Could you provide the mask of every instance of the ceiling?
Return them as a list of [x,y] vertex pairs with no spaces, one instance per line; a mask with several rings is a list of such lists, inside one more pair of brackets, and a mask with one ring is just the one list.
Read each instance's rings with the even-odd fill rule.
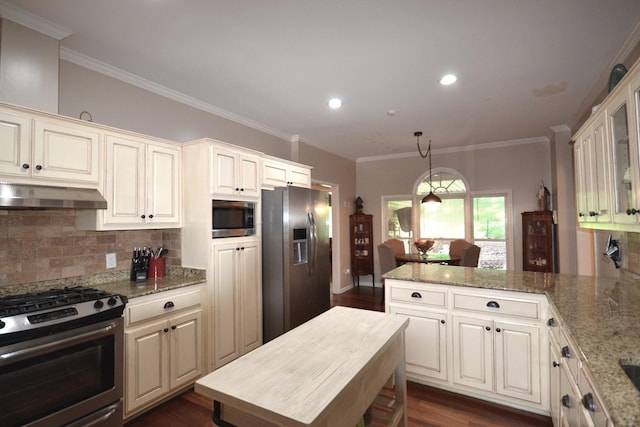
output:
[[[224,115],[286,139],[298,139],[350,159],[416,152],[414,131],[422,130],[435,149],[550,136],[550,126],[574,126],[595,95],[606,87],[610,68],[637,43],[640,31],[640,0],[627,0],[159,0],[5,0],[3,6],[25,22],[45,20],[63,28],[62,49],[98,61],[185,96]],[[447,87],[437,84],[440,77],[450,71],[458,75],[458,83]],[[330,110],[325,103],[335,95],[345,102],[340,110]]]

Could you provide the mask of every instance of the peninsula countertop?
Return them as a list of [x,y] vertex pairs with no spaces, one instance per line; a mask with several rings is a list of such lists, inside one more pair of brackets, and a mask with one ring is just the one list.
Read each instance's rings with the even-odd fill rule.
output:
[[616,427],[640,426],[640,394],[619,365],[619,359],[629,359],[633,363],[640,363],[640,280],[629,278],[611,278],[543,273],[521,272],[411,263],[397,268],[384,275],[383,278],[409,281],[510,291],[545,294],[575,343],[579,346],[582,358],[596,383],[597,388]]
[[[258,425],[299,426],[354,426],[394,371],[400,384],[404,384],[404,331],[410,321],[406,318],[373,311],[342,307],[335,307],[314,318],[198,380],[195,385],[195,391],[232,408],[236,409],[249,416],[259,418]],[[397,387],[396,399],[406,409],[406,387]],[[396,416],[406,418],[406,412],[400,409]]]

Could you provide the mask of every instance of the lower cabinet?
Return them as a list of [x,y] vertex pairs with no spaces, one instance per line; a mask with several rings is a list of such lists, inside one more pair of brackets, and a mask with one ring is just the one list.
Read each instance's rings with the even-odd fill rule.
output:
[[563,327],[558,316],[552,310],[548,321],[549,331],[550,377],[550,406],[552,419],[555,426],[584,427],[607,427],[609,416],[594,386],[586,367],[579,358],[579,352],[577,347]]
[[166,397],[189,386],[204,373],[204,357],[202,311],[200,304],[202,296],[201,288],[196,286],[132,299],[126,307],[125,352],[125,418],[160,401]]
[[218,243],[213,245],[213,328],[213,369],[216,369],[250,351],[262,345],[262,309],[261,266],[260,243],[258,239],[239,239],[222,239],[228,243]]
[[540,413],[548,413],[549,407],[548,355],[547,332],[544,323],[547,318],[547,306],[546,296],[540,295],[411,282],[389,279],[385,280],[386,312],[410,317],[410,322],[405,334],[406,374],[407,379],[511,406]]

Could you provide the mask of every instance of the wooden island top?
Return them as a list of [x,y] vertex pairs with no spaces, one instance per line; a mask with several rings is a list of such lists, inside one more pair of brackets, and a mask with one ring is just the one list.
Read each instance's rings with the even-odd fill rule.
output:
[[404,332],[409,322],[408,318],[379,312],[342,307],[335,307],[198,380],[195,385],[195,391],[218,402],[222,408],[221,420],[240,425],[281,426],[355,426],[393,374],[395,374],[395,412],[389,425],[406,426],[406,384],[404,374]]

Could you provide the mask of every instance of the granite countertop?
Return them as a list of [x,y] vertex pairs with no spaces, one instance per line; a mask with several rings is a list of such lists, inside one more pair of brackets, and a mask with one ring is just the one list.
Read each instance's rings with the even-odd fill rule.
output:
[[54,288],[59,288],[79,286],[90,287],[126,296],[128,299],[198,284],[206,281],[206,270],[167,266],[165,277],[137,283],[129,280],[129,271],[122,271],[86,276],[79,276],[67,278],[0,287],[0,297],[19,294],[44,291]]
[[634,363],[640,363],[640,280],[632,278],[613,278],[481,269],[427,264],[409,263],[391,271],[382,277],[390,279],[522,292],[546,294],[550,304],[558,314],[563,325],[579,348],[587,369],[596,383],[596,387],[616,427],[640,425],[640,394],[619,365],[619,359],[626,359]]

